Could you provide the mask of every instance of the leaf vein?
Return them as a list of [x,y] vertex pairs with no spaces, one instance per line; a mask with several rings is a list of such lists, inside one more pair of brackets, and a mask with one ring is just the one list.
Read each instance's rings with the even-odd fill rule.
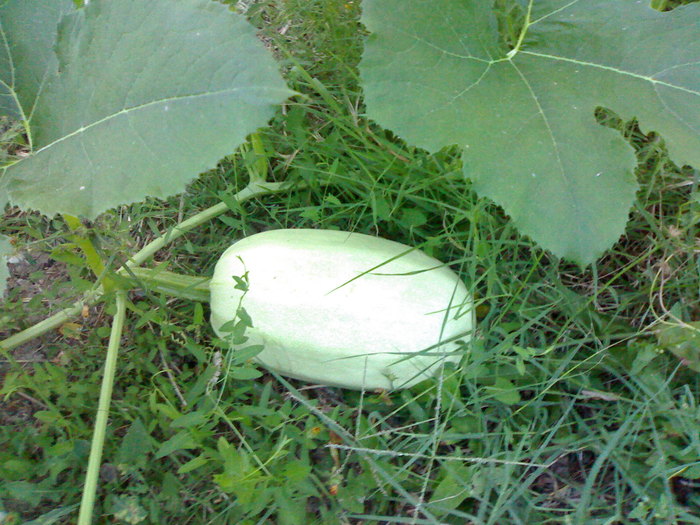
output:
[[520,70],[515,63],[511,62],[512,65],[522,80],[530,94],[546,127],[556,154],[557,162],[559,165],[562,176],[565,176],[563,165],[559,151],[558,145],[551,126],[537,95],[524,74]]
[[450,23],[450,20],[446,18],[446,14],[444,11],[440,11],[441,15],[445,25],[444,27],[449,27],[456,41],[460,42],[461,45],[469,56],[472,56],[473,54],[471,50],[467,44],[463,40],[456,31],[454,25]]
[[[420,37],[414,33],[413,34],[406,31],[402,31],[396,27],[395,29],[397,32],[409,38],[414,40],[446,55],[451,56],[457,58],[473,60],[486,63],[492,63],[492,60],[488,60],[484,59],[471,55],[464,55],[446,50],[436,45],[431,42]],[[467,49],[468,53],[470,51]]]
[[658,86],[654,84],[654,92],[658,98],[662,106],[680,122],[693,132],[697,133],[699,130],[690,123],[686,121],[687,120],[676,111],[677,110],[672,109],[664,99],[661,94],[658,90]]
[[477,80],[476,80],[470,85],[466,87],[458,94],[454,97],[453,101],[455,101],[461,97],[466,93],[478,85],[484,78],[488,73],[492,67],[493,63],[489,63]]
[[652,76],[655,77],[662,74],[677,68],[679,68],[696,65],[700,65],[700,60],[689,62],[685,63],[677,64],[674,65],[659,71],[653,74]]
[[[537,95],[524,74],[520,70],[515,63],[511,61],[512,65],[522,80],[532,97],[536,105],[544,123],[551,140],[555,153],[561,177],[565,182],[569,182],[566,173],[560,153],[557,141],[551,126]],[[578,217],[581,210],[578,201],[573,193],[570,184],[564,184],[565,191],[569,194],[569,199],[574,211],[574,215]],[[576,223],[579,228],[583,225],[587,225],[587,221],[577,219]]]
[[37,150],[34,155],[42,152],[64,141],[80,134],[92,128],[116,118],[151,106],[194,98],[232,94],[252,90],[263,91],[277,91],[277,89],[264,86],[246,86],[248,87],[235,88],[203,93],[198,93],[171,97],[155,100],[120,110],[88,124],[76,129],[72,132],[68,133]]
[[534,21],[530,22],[529,26],[531,26],[563,11],[574,5],[581,0],[574,0],[569,3],[545,15]]
[[593,67],[646,81],[673,89],[679,90],[696,96],[700,96],[700,92],[692,89],[662,81],[651,77],[601,64],[564,57],[530,51],[521,51],[521,53],[542,58],[550,59],[558,61],[566,62],[582,66]]
[[15,81],[15,70],[13,57],[11,51],[5,30],[3,28],[0,22],[0,35],[2,35],[2,43],[3,47],[6,52],[9,62],[11,78],[10,81],[13,90],[14,89]]

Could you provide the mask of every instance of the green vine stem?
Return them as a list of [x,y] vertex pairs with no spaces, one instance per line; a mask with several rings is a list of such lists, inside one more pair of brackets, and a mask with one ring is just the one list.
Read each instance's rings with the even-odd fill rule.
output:
[[126,291],[120,289],[116,294],[116,313],[113,319],[105,363],[104,373],[100,393],[86,476],[78,521],[78,525],[90,525],[92,518],[100,467],[114,380],[121,337],[124,325],[126,308]]
[[[228,206],[224,203],[219,203],[198,213],[174,227],[166,233],[149,243],[140,250],[121,268],[116,272],[121,276],[126,277],[158,251],[170,243],[202,224],[229,210]],[[105,292],[104,287],[100,285],[93,290],[85,294],[82,299],[42,321],[0,342],[0,350],[7,351],[31,340],[47,332],[57,328],[80,313],[84,307],[96,303]],[[246,187],[237,193],[233,198],[237,202],[242,203],[259,196],[274,193],[278,193],[306,187],[305,183],[294,186],[287,183],[269,183],[252,181]]]
[[525,20],[517,41],[513,49],[508,52],[507,57],[508,60],[512,59],[518,52],[521,47],[530,25],[532,24],[531,18],[532,12],[533,2],[534,1],[530,0],[525,17]]
[[30,327],[7,338],[0,342],[0,350],[4,351],[8,351],[48,332],[55,329],[74,318],[82,312],[85,307],[95,303],[104,293],[103,287],[99,287],[84,294],[82,298],[66,308]]
[[130,270],[132,280],[136,286],[141,286],[146,285],[146,288],[150,289],[175,297],[202,302],[208,302],[210,297],[209,283],[210,279],[203,277],[184,275],[156,268],[143,268],[135,267]]

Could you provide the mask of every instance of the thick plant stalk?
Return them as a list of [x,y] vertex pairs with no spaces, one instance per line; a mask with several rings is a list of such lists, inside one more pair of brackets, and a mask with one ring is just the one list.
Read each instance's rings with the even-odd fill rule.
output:
[[108,346],[104,372],[100,393],[91,447],[78,522],[78,525],[90,525],[93,511],[104,441],[108,418],[120,341],[124,324],[126,308],[126,291],[120,289],[116,294],[116,313],[113,320]]
[[201,277],[184,275],[156,268],[142,268],[136,267],[130,269],[129,273],[132,274],[136,285],[142,283],[147,285],[149,289],[175,297],[202,302],[208,302],[210,297],[209,283],[210,279]]
[[[187,233],[196,227],[229,210],[228,206],[223,203],[219,203],[200,212],[176,226],[168,232],[152,241],[135,254],[131,258],[117,273],[122,276],[129,277],[129,271],[137,268],[163,247]],[[7,351],[57,328],[80,313],[84,307],[96,303],[105,292],[103,285],[85,294],[83,298],[67,308],[58,312],[37,324],[18,333],[0,342],[0,350]],[[270,183],[252,182],[233,197],[239,203],[270,193],[279,193],[296,188],[286,183]],[[306,185],[298,185],[298,189]]]
[[532,2],[530,2],[528,6],[526,14],[526,18],[523,24],[518,40],[515,45],[514,48],[509,51],[507,55],[508,59],[510,59],[515,56],[518,52],[523,42],[530,24],[531,24],[532,6]]

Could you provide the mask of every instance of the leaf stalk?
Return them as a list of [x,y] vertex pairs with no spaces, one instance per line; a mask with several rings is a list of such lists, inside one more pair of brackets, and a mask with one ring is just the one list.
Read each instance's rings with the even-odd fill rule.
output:
[[125,320],[126,306],[126,290],[118,290],[116,294],[116,313],[113,319],[108,346],[103,378],[100,391],[93,436],[78,521],[78,525],[87,525],[91,524],[105,436],[108,419],[120,342]]
[[524,23],[519,35],[518,39],[514,48],[509,51],[506,56],[510,60],[518,53],[526,35],[530,25],[531,25],[531,15],[533,3],[534,0],[530,0],[527,11]]

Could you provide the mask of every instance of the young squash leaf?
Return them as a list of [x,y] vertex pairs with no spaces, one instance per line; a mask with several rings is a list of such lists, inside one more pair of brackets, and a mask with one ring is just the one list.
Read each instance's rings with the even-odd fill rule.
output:
[[[284,84],[275,61],[255,35],[254,28],[226,6],[210,0],[93,0],[85,7],[64,16],[59,23],[57,43],[58,72],[51,76],[36,100],[30,123],[33,150],[31,155],[6,169],[11,202],[51,215],[58,212],[94,217],[114,205],[135,202],[147,196],[164,197],[183,191],[187,183],[242,143],[247,135],[271,119],[274,106],[293,94]],[[32,94],[15,85],[25,113]],[[19,10],[29,18],[13,21],[21,25],[32,25],[32,10]],[[8,47],[10,55],[19,48],[11,41]]]
[[500,42],[492,0],[364,0],[362,21],[370,31],[360,68],[369,116],[407,141],[433,152],[453,143],[462,147],[464,174],[473,181],[475,190],[497,202],[508,212],[520,230],[557,255],[585,265],[591,263],[622,235],[637,187],[633,172],[636,163],[633,150],[618,133],[595,123],[595,108],[608,107],[625,119],[637,118],[644,130],[661,132],[676,163],[700,164],[700,5],[688,5],[664,14],[653,10],[646,1],[612,0],[529,0],[523,33],[512,51]]

